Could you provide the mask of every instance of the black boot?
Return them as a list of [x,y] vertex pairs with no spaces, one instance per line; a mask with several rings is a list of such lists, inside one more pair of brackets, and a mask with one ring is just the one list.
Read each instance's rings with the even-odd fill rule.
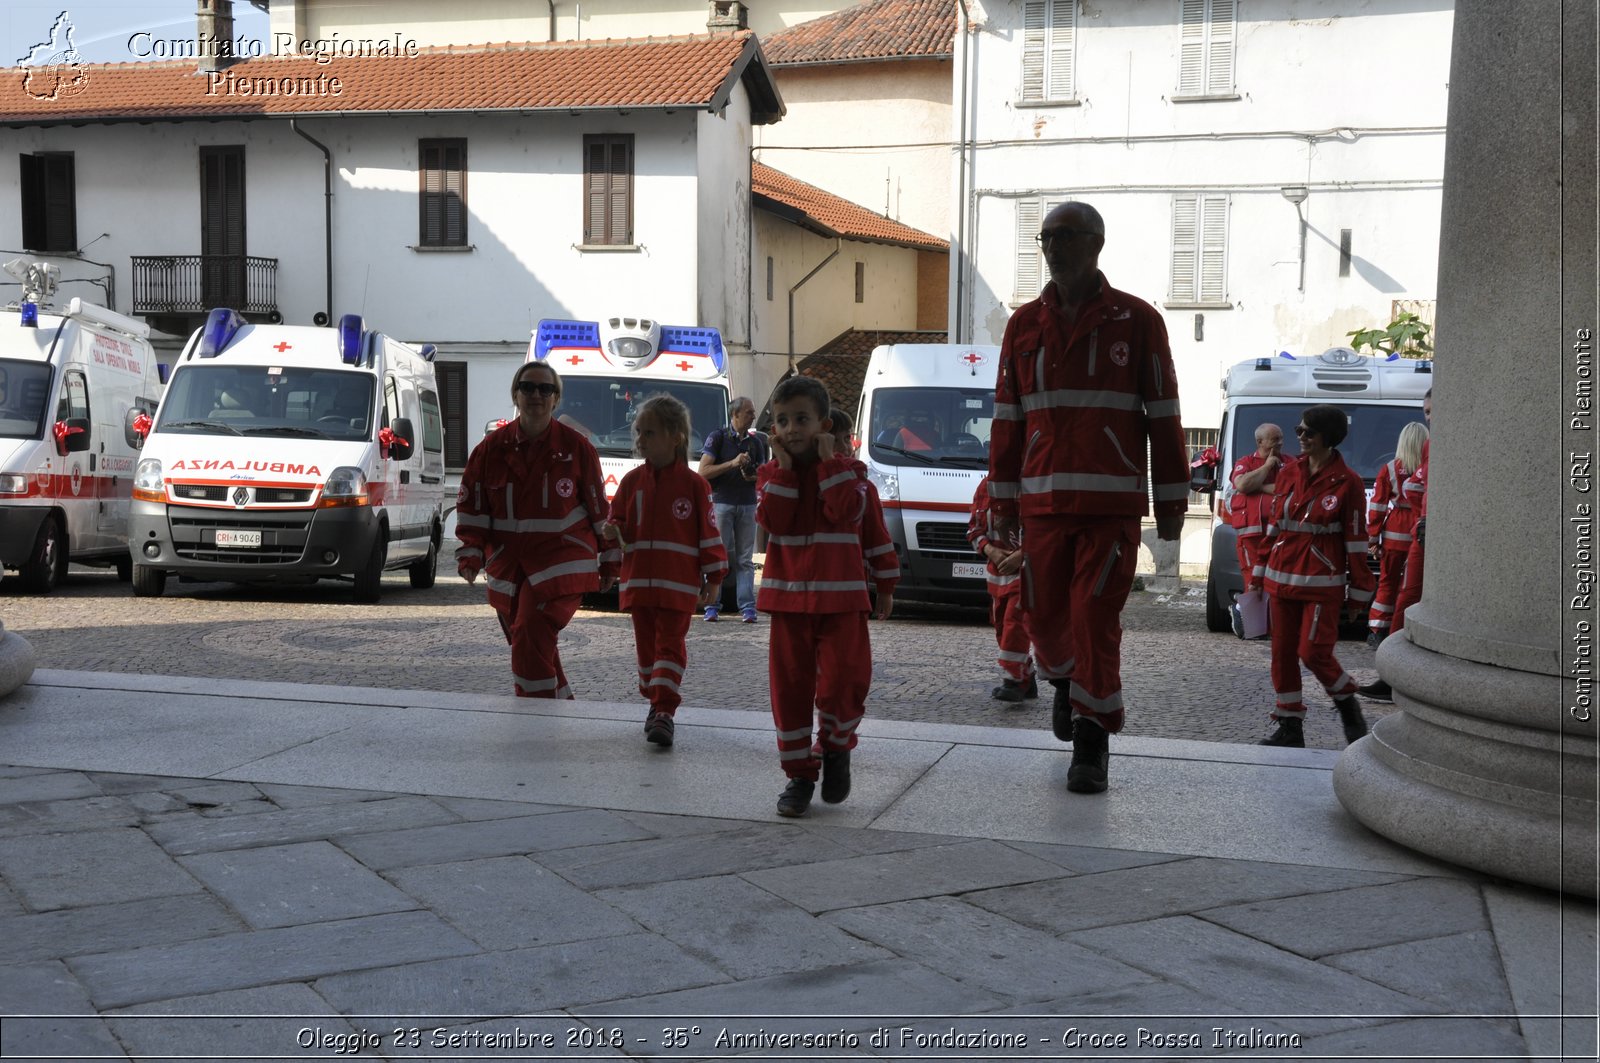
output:
[[1284,717],[1276,720],[1276,729],[1257,744],[1265,746],[1304,748],[1303,724],[1301,719]]
[[842,802],[848,797],[851,787],[850,761],[851,757],[850,749],[822,754],[822,764],[821,799],[827,804],[837,804]]
[[804,816],[809,806],[815,787],[812,781],[793,777],[778,798],[776,808],[778,815],[792,818]]
[[1342,698],[1336,699],[1334,703],[1340,717],[1347,744],[1352,743],[1368,734],[1369,729],[1362,713],[1359,701],[1351,694]]
[[1074,725],[1069,694],[1069,680],[1051,681],[1055,688],[1052,707],[1052,730],[1055,737],[1062,741],[1071,743],[1074,739]]
[[1086,718],[1080,718],[1076,723],[1073,742],[1074,750],[1067,778],[1067,790],[1077,793],[1099,793],[1105,791],[1107,787],[1109,752],[1109,736],[1101,726]]
[[1024,685],[1013,680],[1005,679],[1002,684],[992,689],[991,696],[994,700],[1012,703],[1020,703],[1026,697],[1026,690]]
[[1387,703],[1392,703],[1392,689],[1388,683],[1380,678],[1369,684],[1357,687],[1357,692],[1362,697],[1376,702]]
[[1027,681],[1024,693],[1024,698],[1030,700],[1037,699],[1039,693],[1037,680],[1035,676],[1030,676]]

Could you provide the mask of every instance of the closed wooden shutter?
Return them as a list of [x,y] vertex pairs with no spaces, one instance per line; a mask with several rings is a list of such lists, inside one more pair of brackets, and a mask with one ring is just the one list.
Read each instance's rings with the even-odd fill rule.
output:
[[1206,93],[1214,95],[1228,95],[1234,92],[1234,60],[1236,8],[1235,0],[1209,0]]
[[419,175],[420,197],[419,244],[423,246],[465,246],[467,242],[467,143],[465,139],[419,140]]
[[1198,197],[1191,195],[1177,195],[1173,197],[1172,240],[1172,254],[1170,300],[1176,303],[1194,303],[1197,298]]
[[630,245],[634,243],[632,213],[633,135],[588,135],[584,137],[585,176],[584,181],[584,228],[583,243],[594,245]]
[[1017,201],[1017,223],[1015,243],[1016,261],[1016,275],[1013,301],[1019,303],[1033,300],[1041,290],[1041,251],[1035,238],[1040,229],[1042,212],[1040,200],[1026,199]]
[[1223,195],[1205,195],[1200,197],[1199,215],[1200,219],[1199,302],[1214,304],[1226,302],[1226,263],[1228,198]]
[[1075,97],[1075,38],[1076,0],[1029,0],[1023,4],[1023,59],[1021,99],[1027,101],[1069,100]]
[[438,386],[438,400],[443,421],[445,466],[451,469],[464,469],[469,452],[468,441],[477,438],[477,434],[470,434],[467,419],[467,362],[435,362],[436,382]]
[[1205,79],[1206,25],[1206,0],[1182,0],[1180,13],[1179,72],[1177,92],[1179,96],[1198,95],[1204,93]]
[[1173,196],[1171,280],[1170,302],[1182,304],[1221,304],[1227,301],[1226,272],[1228,217],[1228,197],[1221,194],[1191,194]]
[[1234,50],[1236,34],[1236,0],[1181,0],[1180,23],[1178,96],[1231,95],[1234,91]]
[[75,176],[73,153],[41,153],[20,155],[23,244],[25,249],[44,252],[74,252],[77,248],[75,209]]
[[245,147],[241,146],[210,146],[200,148],[201,188],[201,265],[202,302],[207,308],[222,307],[241,308],[247,303],[246,261]]

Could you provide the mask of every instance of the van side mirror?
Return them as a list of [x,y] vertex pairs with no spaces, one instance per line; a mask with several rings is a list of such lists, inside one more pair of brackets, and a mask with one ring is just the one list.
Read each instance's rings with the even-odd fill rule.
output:
[[1208,465],[1191,466],[1191,476],[1189,486],[1190,491],[1205,494],[1213,493],[1216,488],[1216,467]]
[[153,425],[153,419],[150,413],[140,408],[134,408],[129,410],[124,423],[125,442],[131,449],[141,449]]
[[63,455],[78,452],[87,452],[90,448],[90,422],[88,418],[68,418],[56,422],[53,429],[58,454]]
[[388,445],[389,456],[392,460],[403,461],[409,459],[414,451],[415,434],[412,422],[409,418],[399,417],[394,419],[389,430],[391,434]]

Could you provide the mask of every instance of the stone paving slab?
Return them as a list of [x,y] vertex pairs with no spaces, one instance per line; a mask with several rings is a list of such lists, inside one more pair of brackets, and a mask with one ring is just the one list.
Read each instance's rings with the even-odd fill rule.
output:
[[33,911],[44,911],[200,892],[201,885],[179,867],[144,833],[131,827],[0,839],[0,873]]
[[1511,1014],[1513,1005],[1493,936],[1486,929],[1327,956],[1324,963],[1420,999],[1429,1000],[1451,1013],[1486,1015]]
[[1455,1055],[1463,1059],[1511,1060],[1528,1058],[1529,1048],[1512,1020],[1465,1018],[1418,1018],[1362,1027],[1304,1039],[1300,1055],[1336,1058],[1353,1058],[1376,1063],[1398,1063],[1419,1059],[1447,1059]]
[[578,811],[544,813],[537,815],[463,822],[363,834],[339,839],[340,846],[367,866],[379,870],[398,867],[433,864],[651,838],[650,833],[607,810],[585,809]]
[[292,926],[417,909],[418,903],[326,840],[221,852],[204,853],[180,858],[179,864],[257,929]]
[[1562,898],[1553,903],[1551,894],[1528,887],[1500,884],[1485,886],[1483,892],[1495,938],[1523,1034],[1532,1053],[1549,1057],[1566,1050],[1581,1058],[1600,1058],[1600,1042],[1595,1019],[1562,1020],[1559,1015],[1592,1014],[1600,995],[1600,966],[1595,962],[1600,950],[1595,902],[1582,899]]
[[318,840],[324,838],[458,822],[458,817],[426,798],[417,796],[388,796],[380,800],[327,805],[312,805],[221,819],[201,817],[167,819],[148,827],[149,835],[168,851],[176,855]]
[[83,988],[61,962],[49,961],[0,967],[0,994],[6,1014],[62,1017],[0,1022],[0,1056],[11,1058],[31,1055],[48,1056],[102,1056],[117,1059],[126,1058],[107,1024],[100,1018],[71,1018],[66,1016],[93,1016],[95,1010]]
[[849,857],[853,852],[820,834],[787,825],[744,825],[741,829],[702,836],[669,837],[655,841],[576,848],[541,854],[540,862],[582,888],[595,889],[663,881],[695,879]]
[[569,812],[582,810],[576,806],[540,804],[502,800],[485,800],[472,798],[434,797],[435,802],[465,820],[486,820],[518,817],[555,812]]
[[284,809],[337,804],[347,802],[367,802],[392,797],[393,791],[373,791],[350,788],[307,785],[282,785],[271,783],[250,784],[279,807]]
[[205,938],[244,929],[243,921],[208,894],[198,893],[29,914],[18,914],[0,918],[0,964],[76,956]]
[[1084,846],[1011,841],[1006,843],[1012,848],[1050,861],[1077,873],[1085,874],[1147,866],[1186,858],[1177,854],[1138,852]]
[[290,983],[176,998],[108,1011],[107,1022],[124,1045],[139,1058],[184,1057],[191,1059],[249,1058],[254,1053],[300,1054],[299,1037],[308,1028],[330,1036],[351,1035],[355,1028],[309,987],[301,983]]
[[105,829],[136,826],[150,813],[172,808],[174,803],[160,794],[141,796],[158,798],[158,807],[143,809],[134,796],[96,796],[83,798],[34,802],[21,802],[0,806],[0,839],[67,831]]
[[75,798],[96,797],[102,796],[103,792],[88,775],[80,771],[35,773],[16,777],[0,778],[0,805],[24,801],[31,802],[58,801]]

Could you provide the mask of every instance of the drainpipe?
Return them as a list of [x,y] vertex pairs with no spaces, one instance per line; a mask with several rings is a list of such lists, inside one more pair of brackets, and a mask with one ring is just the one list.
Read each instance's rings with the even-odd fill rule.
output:
[[555,0],[547,0],[549,11],[549,24],[548,39],[553,43],[556,39],[556,19]]
[[958,250],[952,263],[955,273],[954,327],[949,338],[954,343],[965,343],[964,326],[965,264],[968,254],[966,237],[968,160],[969,150],[967,131],[968,109],[968,92],[971,79],[970,64],[970,48],[971,26],[966,0],[962,0],[958,5],[958,32],[961,42],[962,60],[961,64],[962,80],[960,96],[960,125],[958,159],[958,209],[956,246]]
[[325,301],[325,324],[332,322],[333,296],[332,278],[333,274],[333,249],[331,233],[333,195],[331,153],[327,147],[299,128],[296,118],[291,118],[289,122],[291,130],[320,150],[324,157],[325,215],[324,223],[325,235],[325,276],[326,280]]
[[830,254],[788,290],[788,358],[790,370],[795,367],[795,348],[794,299],[796,291],[806,283],[838,255],[842,249],[842,238],[836,238],[836,246]]

